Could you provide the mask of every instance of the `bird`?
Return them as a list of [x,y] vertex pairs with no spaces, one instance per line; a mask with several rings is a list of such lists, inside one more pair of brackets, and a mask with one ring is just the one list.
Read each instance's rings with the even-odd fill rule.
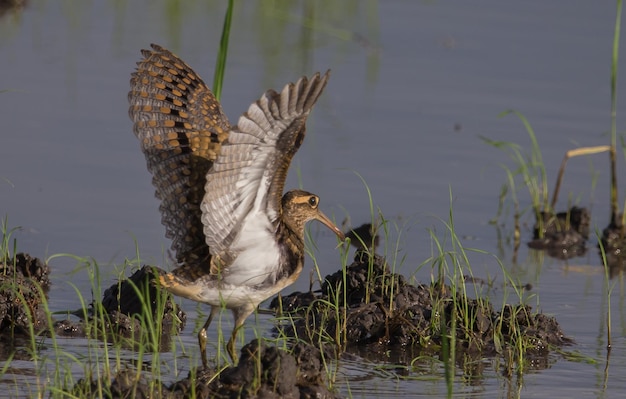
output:
[[211,306],[209,317],[197,334],[203,366],[209,368],[206,354],[207,330],[221,308],[231,309],[235,323],[226,349],[236,365],[235,338],[248,316],[265,300],[296,281],[304,266],[304,227],[309,220],[319,220],[344,242],[346,236],[319,208],[320,199],[317,195],[298,189],[283,192],[290,163],[305,138],[307,117],[326,86],[330,75],[330,70],[323,74],[317,73],[288,84],[279,92],[268,90],[239,117],[236,125],[232,126],[223,111],[220,103],[198,74],[175,54],[153,43],[150,50],[141,50],[142,56],[130,78],[129,115],[152,177],[167,238],[171,238],[176,267],[170,272],[161,271],[156,283],[175,295]]

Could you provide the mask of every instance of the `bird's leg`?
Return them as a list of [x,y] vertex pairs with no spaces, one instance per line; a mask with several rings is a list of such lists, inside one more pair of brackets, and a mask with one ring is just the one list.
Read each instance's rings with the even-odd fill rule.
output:
[[235,325],[233,329],[232,335],[227,344],[227,350],[234,364],[238,364],[238,357],[235,350],[235,343],[238,332],[240,330],[248,316],[253,312],[256,307],[249,303],[248,306],[241,307],[233,310],[233,313],[235,321]]
[[206,352],[207,334],[207,330],[211,323],[215,315],[219,309],[212,305],[210,314],[207,320],[203,326],[200,330],[198,334],[198,339],[200,348],[203,367],[206,370],[208,370],[208,362]]
[[232,334],[227,344],[227,350],[232,360],[235,365],[238,363],[238,356],[235,349],[235,343],[237,334],[239,330],[243,325],[243,323],[240,325],[236,325],[233,330]]

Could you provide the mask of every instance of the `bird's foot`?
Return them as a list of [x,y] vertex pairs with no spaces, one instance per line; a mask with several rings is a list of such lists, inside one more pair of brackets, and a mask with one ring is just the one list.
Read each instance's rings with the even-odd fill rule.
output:
[[204,370],[208,372],[209,368],[207,357],[206,349],[207,337],[207,333],[205,328],[203,328],[199,331],[198,335],[199,345],[200,346],[201,358]]

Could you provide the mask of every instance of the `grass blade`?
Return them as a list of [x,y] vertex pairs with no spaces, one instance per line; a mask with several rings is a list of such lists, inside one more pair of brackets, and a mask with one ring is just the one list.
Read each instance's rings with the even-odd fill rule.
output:
[[227,57],[229,40],[234,4],[234,0],[229,0],[224,22],[218,55],[216,63],[213,86],[213,90],[215,97],[219,100],[221,97],[221,93],[222,89]]

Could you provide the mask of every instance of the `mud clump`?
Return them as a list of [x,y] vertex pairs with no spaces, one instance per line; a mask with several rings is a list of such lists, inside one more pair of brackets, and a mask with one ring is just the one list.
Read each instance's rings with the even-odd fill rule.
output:
[[589,212],[586,208],[580,208],[575,206],[564,212],[560,212],[555,215],[550,212],[541,212],[541,223],[536,223],[534,227],[534,238],[538,238],[541,236],[550,236],[556,233],[572,230],[578,233],[585,239],[589,238],[591,216]]
[[619,214],[603,231],[601,239],[601,246],[599,250],[600,257],[603,258],[603,250],[606,257],[606,261],[609,268],[610,276],[613,277],[626,270],[626,231],[622,223],[623,215]]
[[[113,318],[120,331],[130,337],[137,330],[133,330],[135,322],[127,319],[144,314],[147,310],[152,316],[156,316],[158,312],[162,312],[163,331],[171,331],[173,327],[177,333],[183,330],[186,322],[186,315],[180,307],[172,301],[172,297],[159,288],[154,282],[162,270],[149,266],[144,266],[127,279],[111,286],[105,290],[102,301],[102,306]],[[164,304],[158,304],[161,300]]]
[[167,349],[170,342],[172,333],[178,333],[183,329],[186,322],[186,315],[182,309],[174,303],[171,296],[161,289],[157,287],[154,281],[160,275],[160,270],[149,266],[145,266],[135,272],[127,279],[118,282],[112,285],[104,291],[102,301],[92,303],[89,309],[74,312],[81,320],[77,322],[70,320],[57,321],[54,326],[58,335],[69,337],[85,336],[85,324],[97,316],[98,306],[105,316],[106,322],[105,329],[107,333],[138,341],[143,333],[140,319],[149,315],[151,320],[161,319],[162,329],[160,349]]
[[541,212],[539,220],[535,224],[533,230],[533,240],[528,243],[529,248],[540,250],[545,250],[549,256],[563,260],[584,255],[587,252],[586,243],[589,237],[589,233],[591,217],[589,211],[585,208],[574,207],[565,212],[560,212],[555,215],[551,212]]
[[268,346],[256,338],[242,348],[239,364],[222,372],[217,380],[209,386],[209,397],[224,398],[240,397],[247,398],[334,398],[337,397],[326,388],[324,365],[321,354],[318,349],[308,344],[298,343],[289,352],[273,346]]
[[[357,248],[363,250],[370,250],[374,253],[379,245],[380,239],[378,232],[378,227],[370,223],[365,223],[354,229],[348,229],[345,233],[346,238],[350,238],[350,243]],[[343,224],[347,225],[347,220],[345,220]]]
[[105,397],[113,399],[120,398],[146,398],[159,397],[176,399],[191,398],[334,398],[338,397],[326,388],[324,365],[320,351],[309,344],[301,343],[296,344],[289,351],[266,345],[261,341],[255,339],[242,348],[239,364],[228,368],[217,375],[210,371],[195,370],[186,378],[167,386],[158,381],[148,382],[143,374],[138,380],[136,371],[128,370],[117,373],[108,385],[97,381],[80,380],[73,388],[72,393],[81,397],[99,397],[98,387],[105,386]]
[[[331,342],[340,343],[349,351],[364,353],[363,347],[370,354],[384,353],[391,349],[405,348],[438,350],[444,343],[444,336],[451,334],[452,325],[456,326],[454,333],[458,352],[473,354],[494,355],[501,352],[502,346],[517,339],[523,339],[529,353],[546,354],[551,346],[560,346],[573,342],[565,336],[554,318],[541,314],[533,314],[529,305],[507,305],[500,311],[494,311],[488,300],[464,298],[459,292],[454,299],[451,287],[442,284],[426,285],[410,285],[402,275],[391,273],[384,259],[377,255],[373,257],[362,251],[357,251],[354,263],[347,267],[346,272],[340,271],[326,277],[320,293],[315,295],[317,299],[311,300],[312,293],[297,293],[283,298],[282,311],[289,311],[300,317],[277,327],[285,335],[308,339],[313,342]],[[301,302],[296,297],[306,295],[307,307],[291,307]],[[272,302],[272,307],[278,307],[278,299]],[[339,336],[342,342],[336,342]]]
[[[163,327],[162,342],[166,343],[172,332],[177,332],[185,326],[186,314],[172,301],[171,297],[156,287],[152,280],[159,274],[153,268],[145,267],[137,271],[128,279],[115,284],[106,290],[101,302],[93,302],[88,309],[81,309],[71,313],[81,319],[69,318],[53,320],[51,327],[45,306],[50,285],[50,267],[39,259],[24,253],[20,253],[0,264],[0,336],[0,341],[5,343],[4,347],[11,347],[10,341],[14,338],[29,338],[33,333],[36,335],[54,333],[59,336],[70,337],[86,337],[89,330],[86,326],[101,310],[107,322],[104,329],[107,334],[129,338],[140,337],[142,333],[139,318],[150,312],[153,321],[157,319],[157,312],[163,312],[162,321]],[[95,331],[96,336],[102,331]]]
[[47,317],[41,305],[45,300],[50,284],[49,276],[50,272],[49,266],[40,260],[23,253],[19,253],[12,259],[8,259],[0,265],[0,334],[31,336],[31,326],[36,334],[47,327]]

